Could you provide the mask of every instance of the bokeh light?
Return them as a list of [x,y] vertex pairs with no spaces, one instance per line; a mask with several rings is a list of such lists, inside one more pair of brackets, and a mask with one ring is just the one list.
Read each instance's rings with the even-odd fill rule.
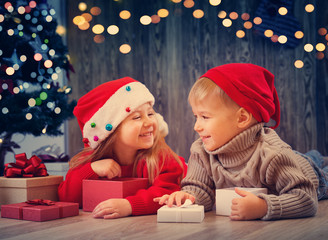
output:
[[307,4],[305,7],[305,11],[309,13],[313,12],[314,10],[314,5],[310,4]]
[[281,7],[278,9],[278,13],[281,15],[286,15],[288,12],[287,8],[283,7]]
[[142,16],[140,19],[140,23],[144,25],[149,25],[151,22],[152,21],[150,16],[146,15]]
[[297,60],[294,62],[294,66],[297,68],[303,68],[304,64],[303,61],[299,60]]
[[104,28],[101,24],[97,24],[92,27],[92,32],[96,34],[100,34],[104,32]]
[[124,10],[120,12],[119,15],[121,19],[125,19],[125,20],[130,18],[131,17],[131,13],[129,11],[125,10]]
[[273,31],[269,29],[268,29],[264,31],[264,35],[269,38],[273,36]]
[[318,43],[316,46],[316,50],[321,52],[325,50],[326,47],[325,46],[323,43]]
[[226,27],[230,27],[232,25],[232,21],[229,19],[224,19],[222,22],[223,26]]
[[194,5],[195,4],[193,0],[185,0],[183,3],[183,5],[187,8],[192,8]]
[[119,30],[118,26],[114,25],[110,25],[107,29],[107,32],[111,35],[116,35],[119,31]]
[[164,18],[168,16],[169,15],[169,11],[166,9],[160,9],[159,11],[158,9],[157,15],[162,18]]
[[161,18],[157,15],[152,15],[151,18],[151,22],[154,24],[156,24],[160,22]]
[[226,18],[227,14],[225,11],[221,11],[218,13],[218,17],[222,19]]
[[87,9],[87,4],[84,2],[80,2],[78,6],[78,9],[83,12],[84,11]]
[[309,44],[305,44],[304,46],[304,50],[307,52],[312,52],[314,48],[313,45],[308,43]]
[[193,12],[193,16],[198,19],[202,18],[204,16],[204,12],[202,10],[198,9]]
[[98,35],[94,36],[94,42],[98,43],[99,45],[99,43],[103,43],[105,39],[106,38],[102,35]]
[[296,31],[294,36],[296,37],[294,38],[301,39],[304,37],[304,33],[301,31],[297,31],[297,33]]
[[90,10],[90,13],[95,16],[97,16],[101,14],[101,9],[99,7],[95,6],[96,7],[92,7]]
[[126,54],[130,52],[131,50],[131,46],[128,44],[124,44],[120,46],[119,51],[124,54]]
[[259,25],[262,23],[262,19],[259,17],[255,17],[253,20],[254,24]]
[[209,0],[209,3],[213,6],[218,6],[221,2],[221,0]]
[[239,30],[236,32],[236,36],[239,38],[244,38],[245,36],[245,32],[243,30]]

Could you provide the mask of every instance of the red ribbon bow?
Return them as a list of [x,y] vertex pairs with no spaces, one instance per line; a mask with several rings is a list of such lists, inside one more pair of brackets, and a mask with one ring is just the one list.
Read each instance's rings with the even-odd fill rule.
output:
[[29,159],[28,160],[25,153],[20,153],[22,154],[17,154],[15,155],[16,163],[9,163],[5,164],[4,175],[4,176],[9,178],[14,177],[35,177],[48,176],[47,170],[45,165],[43,164],[41,159],[34,155]]
[[46,205],[48,206],[55,205],[55,202],[50,200],[38,199],[32,199],[34,200],[29,200],[24,203],[35,205]]

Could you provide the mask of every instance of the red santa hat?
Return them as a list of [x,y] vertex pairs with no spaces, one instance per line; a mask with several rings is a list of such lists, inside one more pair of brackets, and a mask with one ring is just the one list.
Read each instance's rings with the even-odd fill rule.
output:
[[[76,117],[83,135],[83,140],[85,146],[89,146],[94,149],[106,138],[110,135],[125,118],[138,107],[145,103],[150,102],[153,107],[155,99],[145,85],[129,77],[126,77],[104,83],[95,88],[80,98],[73,112]],[[161,116],[157,118],[159,122],[159,131],[165,136],[168,131],[167,125]]]
[[244,108],[251,113],[252,113],[255,119],[260,122],[269,122],[270,118],[274,120],[275,124],[272,128],[278,127],[280,120],[280,108],[279,101],[276,89],[274,85],[274,75],[264,68],[253,64],[241,63],[233,63],[231,64],[227,64],[216,67],[209,70],[202,76],[210,79],[214,82],[234,101],[240,106]]

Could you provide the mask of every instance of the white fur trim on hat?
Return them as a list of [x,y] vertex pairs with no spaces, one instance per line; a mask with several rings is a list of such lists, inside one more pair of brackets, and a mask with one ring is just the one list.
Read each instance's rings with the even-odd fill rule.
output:
[[94,149],[98,146],[98,144],[111,134],[124,119],[132,112],[137,108],[143,104],[149,102],[154,105],[155,100],[153,96],[150,92],[142,83],[138,82],[132,82],[123,86],[116,91],[105,103],[85,124],[83,128],[83,137],[89,139],[89,146]]
[[169,132],[168,125],[165,121],[163,117],[163,116],[158,113],[155,114],[157,115],[155,115],[157,119],[158,123],[159,131],[162,136],[165,137],[167,136]]

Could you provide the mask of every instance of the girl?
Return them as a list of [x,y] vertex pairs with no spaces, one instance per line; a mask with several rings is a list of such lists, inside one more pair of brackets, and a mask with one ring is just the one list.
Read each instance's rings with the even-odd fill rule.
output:
[[153,197],[158,197],[164,194],[169,194],[180,189],[180,182],[186,169],[186,165],[183,159],[178,157],[165,142],[164,138],[167,134],[167,126],[162,117],[153,110],[154,97],[144,85],[130,77],[127,77],[102,84],[80,98],[74,110],[74,115],[76,116],[83,135],[84,149],[70,160],[70,169],[66,175],[66,179],[59,187],[58,193],[60,201],[78,202],[82,208],[82,179],[97,179],[104,178],[111,179],[117,177],[132,177],[149,178],[150,188],[139,190],[134,196],[130,196],[123,199],[109,199],[98,204],[93,211],[94,217],[113,218],[123,217],[131,215],[155,214],[160,205],[152,201]]

